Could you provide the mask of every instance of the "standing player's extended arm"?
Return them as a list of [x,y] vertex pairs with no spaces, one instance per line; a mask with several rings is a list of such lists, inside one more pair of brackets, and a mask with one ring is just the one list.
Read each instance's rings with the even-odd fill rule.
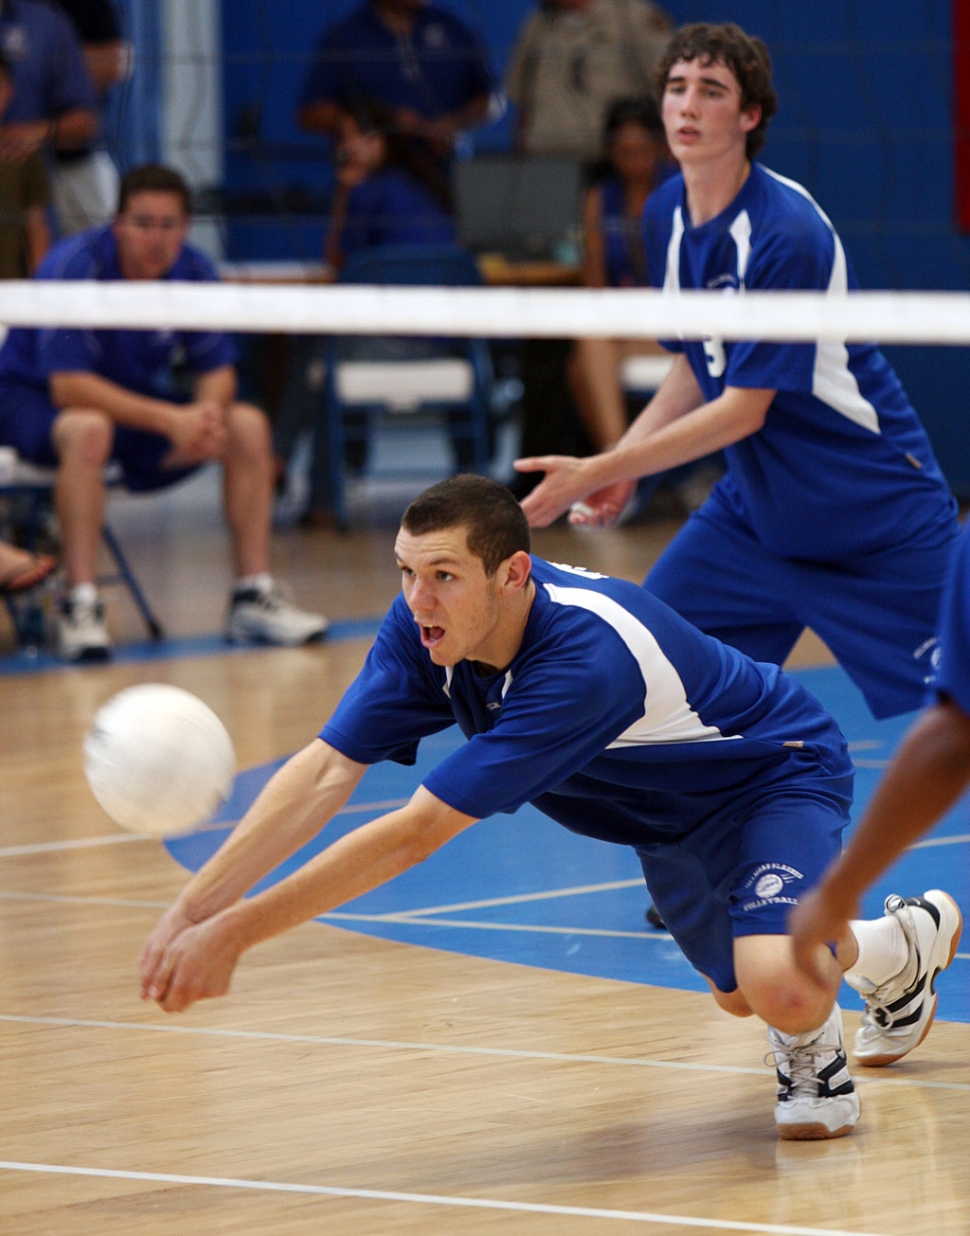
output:
[[227,842],[191,881],[145,942],[140,961],[143,997],[154,999],[167,1011],[181,1011],[197,1000],[225,994],[241,952],[364,893],[422,861],[475,819],[452,809],[421,787],[406,806],[369,822],[337,841],[295,873],[252,899],[239,900],[250,887],[319,831],[349,797],[367,767],[348,759],[321,740],[317,740],[276,773]]
[[[750,436],[761,428],[776,391],[726,386],[722,394],[706,404],[685,356],[679,356],[660,389],[617,445],[603,453],[583,459],[561,456],[547,456],[515,461],[519,471],[545,471],[546,477],[521,504],[532,526],[547,526],[577,501],[586,498],[591,511],[587,522],[607,523],[616,500],[598,498],[599,492],[622,482],[632,483],[641,476],[652,475],[703,457]],[[607,509],[598,513],[598,502]]]
[[956,801],[970,782],[970,716],[952,701],[943,700],[927,709],[911,726],[845,850],[817,887],[794,910],[789,923],[797,965],[821,983],[827,962],[825,944],[840,937],[850,919],[857,916],[860,895],[914,841],[928,830]]

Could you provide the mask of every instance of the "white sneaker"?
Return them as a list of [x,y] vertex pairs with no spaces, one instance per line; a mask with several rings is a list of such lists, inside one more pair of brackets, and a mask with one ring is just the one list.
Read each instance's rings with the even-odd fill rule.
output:
[[56,620],[57,642],[60,656],[71,662],[95,662],[110,659],[111,645],[104,622],[104,607],[100,600],[82,601],[69,596],[60,602]]
[[860,1106],[853,1082],[849,1076],[844,1048],[841,1010],[836,1003],[825,1023],[821,1027],[800,1035],[787,1035],[769,1026],[768,1035],[771,1050],[766,1060],[773,1060],[777,1074],[777,1100],[774,1116],[779,1137],[786,1140],[816,1140],[838,1138],[851,1132],[859,1117]]
[[274,584],[264,589],[252,588],[232,592],[225,636],[231,642],[262,642],[276,645],[297,646],[322,637],[330,625],[324,616],[299,609],[286,599],[278,585]]
[[939,890],[929,890],[921,897],[904,898],[893,894],[886,899],[885,912],[898,920],[909,944],[909,959],[900,974],[872,991],[863,994],[866,1006],[854,1044],[854,1055],[857,1062],[873,1067],[888,1065],[898,1060],[922,1042],[928,1033],[936,1011],[937,997],[934,987],[936,975],[950,965],[956,952],[961,934],[962,918],[959,908],[948,894]]

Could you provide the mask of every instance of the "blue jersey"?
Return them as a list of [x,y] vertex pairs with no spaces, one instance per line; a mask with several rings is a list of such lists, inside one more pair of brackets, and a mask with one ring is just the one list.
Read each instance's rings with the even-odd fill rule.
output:
[[936,692],[951,697],[962,711],[970,715],[970,524],[963,531],[955,551],[951,572],[942,600],[939,625],[940,653],[939,665],[935,683]]
[[428,120],[458,112],[474,98],[489,94],[493,85],[483,44],[456,15],[434,3],[418,9],[410,35],[396,34],[385,25],[371,0],[366,0],[356,11],[323,32],[300,99],[303,106],[320,101],[333,102],[348,107],[373,99],[392,109],[411,109]]
[[364,248],[384,245],[421,244],[456,244],[457,238],[454,222],[430,191],[418,180],[400,168],[388,167],[377,172],[352,189],[348,198],[346,220],[339,239],[340,249],[345,256]]
[[[135,393],[163,398],[172,396],[172,366],[181,361],[194,373],[203,373],[234,362],[235,351],[229,338],[224,333],[158,330],[14,328],[9,333],[0,352],[0,381],[16,383],[47,391],[50,374],[61,372],[87,372],[99,375]],[[110,224],[74,236],[53,247],[34,275],[37,279],[114,281],[122,279],[115,240]],[[218,277],[208,257],[190,246],[184,246],[166,280],[211,281]]]
[[423,783],[430,792],[453,808],[476,818],[515,810],[527,801],[572,830],[619,844],[644,845],[684,835],[720,810],[742,813],[774,790],[805,791],[851,777],[851,766],[840,730],[826,711],[798,682],[774,666],[757,663],[695,629],[652,595],[634,584],[533,558],[536,597],[519,650],[507,670],[482,677],[468,661],[446,669],[435,665],[421,645],[418,629],[401,595],[394,602],[363,668],[320,736],[350,759],[368,764],[384,759],[413,763],[419,739],[457,723],[469,741],[439,764]]
[[[725,450],[728,471],[720,486],[721,494],[767,549],[781,556],[827,561],[889,548],[925,533],[932,536],[954,523],[955,506],[926,434],[899,381],[878,348],[872,344],[792,343],[708,339],[667,341],[667,347],[684,352],[707,401],[718,397],[728,387],[777,390],[761,430]],[[682,176],[672,177],[648,199],[644,214],[644,235],[652,284],[673,290],[817,290],[838,295],[858,286],[839,238],[825,214],[802,187],[755,164],[739,194],[720,215],[696,227],[690,225]]]
[[72,22],[57,6],[32,0],[6,0],[0,13],[0,49],[11,67],[15,92],[3,118],[10,123],[52,118],[77,108],[94,109],[96,104],[95,90],[84,61],[81,45]]
[[637,220],[626,213],[624,184],[617,175],[611,175],[599,184],[602,206],[601,223],[606,273],[609,287],[640,287],[649,285],[647,264],[641,231]]

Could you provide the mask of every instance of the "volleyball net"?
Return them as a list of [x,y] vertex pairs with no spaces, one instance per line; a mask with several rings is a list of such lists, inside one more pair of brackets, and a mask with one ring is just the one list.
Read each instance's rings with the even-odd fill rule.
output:
[[330,285],[319,286],[108,282],[7,281],[0,284],[0,322],[5,326],[96,328],[221,330],[236,333],[287,333],[331,335],[445,335],[503,339],[592,337],[613,338],[705,338],[955,345],[970,345],[970,292],[851,292],[841,295],[819,292],[712,292],[559,288]]

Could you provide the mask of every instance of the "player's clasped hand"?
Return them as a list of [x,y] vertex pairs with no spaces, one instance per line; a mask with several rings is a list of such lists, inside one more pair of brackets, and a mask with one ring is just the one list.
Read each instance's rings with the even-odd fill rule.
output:
[[544,478],[521,504],[531,527],[547,527],[568,510],[569,522],[577,526],[608,527],[614,523],[632,496],[636,486],[636,481],[623,481],[596,488],[589,475],[590,461],[569,456],[552,455],[517,459],[513,466],[520,472],[545,472]]
[[153,999],[165,1012],[182,1012],[198,1000],[218,997],[227,994],[242,946],[219,914],[196,925],[172,907],[162,918],[144,944],[140,957],[141,999]]

